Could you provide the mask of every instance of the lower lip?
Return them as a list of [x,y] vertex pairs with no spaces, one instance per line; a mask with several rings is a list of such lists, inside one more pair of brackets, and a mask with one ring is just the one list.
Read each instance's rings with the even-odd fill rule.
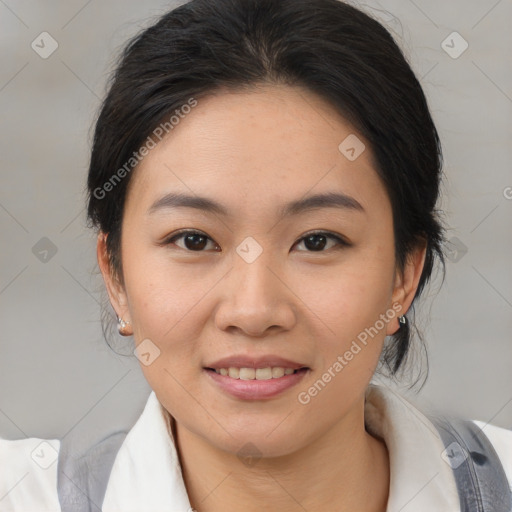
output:
[[298,384],[310,370],[308,369],[301,369],[295,373],[278,378],[274,378],[265,380],[250,380],[236,379],[219,374],[212,370],[202,369],[222,390],[238,398],[249,400],[257,400],[271,398]]

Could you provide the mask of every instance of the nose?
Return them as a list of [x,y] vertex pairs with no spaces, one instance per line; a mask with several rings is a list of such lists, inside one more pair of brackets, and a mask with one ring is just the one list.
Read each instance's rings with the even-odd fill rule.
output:
[[268,335],[269,331],[291,330],[296,322],[296,306],[294,302],[296,299],[280,269],[281,267],[272,262],[265,251],[256,260],[249,263],[236,254],[233,267],[225,278],[219,305],[216,310],[215,317],[216,326],[221,330],[241,333],[253,337],[262,337]]

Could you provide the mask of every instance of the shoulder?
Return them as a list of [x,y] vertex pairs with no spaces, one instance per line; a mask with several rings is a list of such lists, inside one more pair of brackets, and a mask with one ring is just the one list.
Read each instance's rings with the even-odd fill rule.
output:
[[61,439],[28,438],[17,440],[10,440],[0,437],[0,512],[36,511],[41,512],[60,512],[64,510],[80,511],[85,510],[97,510],[96,502],[101,504],[114,462],[131,429],[141,422],[141,418],[133,427],[112,429],[99,433],[73,431]]
[[62,442],[59,456],[58,479],[58,491],[63,510],[84,511],[90,511],[102,504],[113,464],[119,450],[124,441],[128,431],[124,430],[109,433],[105,437],[89,446],[86,450],[77,450],[73,437]]
[[116,431],[89,445],[84,449],[77,449],[80,444],[72,436],[63,440],[32,438],[17,440],[7,440],[0,437],[0,460],[3,466],[0,475],[0,511],[5,512],[35,511],[42,512],[60,512],[63,505],[70,510],[89,510],[89,502],[101,502],[113,461],[128,431]]
[[480,509],[479,503],[492,503],[492,510],[510,512],[512,508],[512,482],[510,469],[512,441],[511,433],[505,429],[472,420],[442,417],[434,420],[445,445],[442,457],[453,470],[462,503],[466,505],[465,510],[475,510]]
[[460,510],[460,498],[470,507],[466,510],[476,510],[473,504],[492,497],[494,510],[510,510],[512,482],[512,431],[477,421],[445,416],[431,411],[425,415],[404,397],[388,388],[379,386],[369,389],[365,411],[365,422],[370,431],[384,439],[391,454],[391,473],[395,475],[390,484],[390,496],[391,510],[406,510],[410,500],[403,491],[407,489],[421,488],[423,482],[436,478],[436,487],[430,486],[430,493],[420,493],[411,504],[411,510],[418,510],[421,502],[421,510]]
[[512,430],[485,423],[480,421],[472,421],[477,425],[493,446],[501,462],[509,483],[512,489]]
[[0,474],[0,511],[5,512],[27,510],[37,510],[41,512],[60,512],[61,509],[57,492],[57,465],[61,441],[53,439],[30,438],[18,440],[7,440],[0,437],[0,461],[2,461],[2,470]]

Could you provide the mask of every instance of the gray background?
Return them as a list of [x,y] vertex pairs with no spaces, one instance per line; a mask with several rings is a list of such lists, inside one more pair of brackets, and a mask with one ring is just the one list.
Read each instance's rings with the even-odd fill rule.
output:
[[[0,436],[12,439],[27,437],[60,438],[70,433],[95,437],[106,429],[131,426],[141,412],[150,390],[142,375],[137,358],[115,355],[103,340],[100,321],[100,304],[105,298],[102,281],[96,266],[95,235],[85,227],[84,189],[93,121],[114,59],[124,42],[174,4],[167,1],[74,0],[70,1],[0,0],[0,68],[1,156],[0,219],[1,240],[0,291]],[[447,264],[447,280],[438,292],[439,278],[419,304],[418,318],[430,355],[430,375],[419,395],[401,389],[417,405],[512,428],[512,257],[512,150],[512,70],[510,60],[512,45],[512,0],[435,1],[383,0],[362,5],[394,32],[424,87],[443,142],[446,174],[442,204],[453,250]],[[52,56],[42,59],[30,45],[45,30],[59,43]],[[458,58],[452,58],[440,44],[456,30],[470,45]],[[131,339],[120,338],[119,350],[131,353]],[[461,50],[461,39],[447,39],[452,52]]]

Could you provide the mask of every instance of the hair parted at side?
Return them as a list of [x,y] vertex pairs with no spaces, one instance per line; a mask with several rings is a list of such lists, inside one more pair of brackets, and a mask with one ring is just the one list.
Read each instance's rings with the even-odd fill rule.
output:
[[[431,277],[436,259],[445,267],[443,251],[444,236],[437,205],[442,177],[442,153],[439,139],[422,87],[393,37],[379,22],[360,10],[339,0],[191,0],[165,14],[126,44],[114,71],[96,123],[87,182],[88,204],[87,213],[90,225],[108,234],[107,248],[114,275],[123,283],[120,239],[126,193],[133,173],[127,172],[107,190],[105,186],[116,172],[126,165],[148,137],[162,122],[189,102],[222,90],[250,88],[263,84],[280,84],[304,87],[324,99],[343,116],[369,141],[376,160],[377,170],[391,201],[393,216],[397,269],[402,270],[409,254],[419,243],[426,242],[426,258],[416,294],[415,301]],[[409,352],[411,332],[409,319],[387,342],[381,358],[381,366],[393,376],[397,373]]]

